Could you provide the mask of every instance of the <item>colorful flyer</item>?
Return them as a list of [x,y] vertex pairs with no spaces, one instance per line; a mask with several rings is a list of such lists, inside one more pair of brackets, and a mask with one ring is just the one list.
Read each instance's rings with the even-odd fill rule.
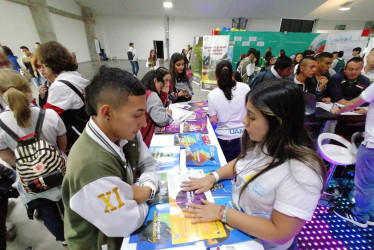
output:
[[189,166],[200,166],[198,167],[207,166],[212,166],[219,167],[221,166],[219,161],[218,152],[216,146],[212,145],[191,145],[186,147],[186,165]]
[[207,111],[199,109],[201,110],[197,111],[196,111],[185,120],[188,121],[202,121],[206,123],[207,121]]
[[180,123],[177,119],[176,121],[174,121],[170,124],[165,127],[156,127],[154,132],[156,133],[154,134],[162,134],[175,133],[179,133],[180,131]]
[[201,204],[201,199],[206,199],[209,201],[214,202],[209,191],[202,194],[197,195],[192,191],[188,192],[182,191],[180,186],[182,182],[189,179],[189,177],[203,177],[205,173],[201,170],[191,170],[184,172],[178,171],[180,172],[169,171],[168,174],[169,199],[171,223],[172,244],[177,244],[191,242],[206,239],[212,239],[226,237],[226,234],[223,225],[220,221],[192,224],[193,218],[188,218],[184,216],[183,208],[185,208],[187,203],[192,203]]
[[153,157],[156,161],[157,162],[157,166],[162,170],[174,168],[179,169],[180,157],[180,147],[176,146],[151,146],[149,149]]
[[160,171],[156,173],[159,175],[159,189],[152,200],[146,203],[151,204],[168,203],[169,201],[168,183],[167,172],[165,171]]
[[193,132],[199,132],[204,134],[208,134],[207,123],[208,122],[203,121],[199,120],[201,121],[185,121],[184,124],[183,131],[184,133]]
[[[225,245],[248,241],[255,239],[255,238],[240,231],[231,227],[227,224],[224,224],[224,226],[225,232],[227,236],[225,237],[213,239],[209,239],[205,240],[205,245],[209,248],[216,247],[221,245]],[[228,207],[233,208],[232,200],[230,195],[230,197],[218,197],[213,199],[216,204],[228,206]]]
[[183,246],[193,245],[196,243],[174,244],[172,243],[171,224],[170,215],[169,204],[159,204],[155,205],[151,205],[146,219],[144,224],[136,231],[130,235],[129,243],[137,243],[137,250],[145,250],[160,249]]
[[202,135],[199,133],[180,133],[174,135],[174,145],[177,146],[183,146],[181,147],[188,146],[194,144],[196,144],[203,145],[204,143],[202,139]]
[[188,104],[192,107],[208,107],[208,102],[206,101],[197,101],[195,102],[189,102]]

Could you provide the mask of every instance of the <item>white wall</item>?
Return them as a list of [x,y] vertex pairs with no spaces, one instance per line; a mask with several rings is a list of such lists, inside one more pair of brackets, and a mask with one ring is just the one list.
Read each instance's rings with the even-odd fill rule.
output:
[[87,41],[85,29],[83,21],[78,20],[51,13],[51,20],[52,20],[58,42],[65,46],[70,52],[75,52],[77,56],[77,61],[80,62],[91,61]]
[[9,47],[13,51],[14,55],[20,57],[23,55],[18,47],[22,46],[27,46],[31,52],[34,52],[34,43],[40,41],[39,37],[30,12],[29,7],[23,5],[10,2],[6,1],[0,1],[0,15],[1,19],[0,24],[0,43]]
[[101,43],[101,47],[105,49],[106,54],[110,57],[116,56],[119,59],[127,59],[127,52],[130,42],[134,43],[140,60],[144,60],[149,57],[149,52],[153,47],[153,40],[162,40],[165,44],[164,27],[164,22],[163,18],[135,18],[117,17],[113,16],[109,17],[103,16],[95,16],[96,35]]
[[[134,42],[137,50],[139,59],[144,60],[149,57],[149,52],[153,47],[153,40],[161,40],[165,42],[165,17],[153,18],[146,18],[102,16],[95,16],[96,26],[96,34],[99,39],[102,46],[105,50],[108,56],[116,56],[120,59],[127,59],[127,51],[129,42]],[[231,27],[231,19],[192,19],[170,18],[169,23],[170,56],[175,52],[180,52],[189,45],[192,45],[194,36],[201,36],[210,34],[213,29],[225,26]],[[166,58],[166,48],[164,54]]]
[[366,22],[354,21],[343,21],[345,20],[339,21],[330,21],[318,20],[317,24],[315,25],[314,30],[334,30],[336,25],[346,25],[346,29],[344,30],[363,30]]

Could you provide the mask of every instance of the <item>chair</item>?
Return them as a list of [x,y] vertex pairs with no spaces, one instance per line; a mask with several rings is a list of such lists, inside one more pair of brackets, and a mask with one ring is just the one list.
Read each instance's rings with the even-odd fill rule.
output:
[[[332,178],[336,168],[338,164],[344,166],[355,164],[356,160],[357,152],[357,148],[352,144],[341,136],[331,133],[323,133],[318,136],[318,147],[320,155],[322,156],[324,160],[328,161],[331,165],[327,175],[326,182],[326,187],[328,187],[328,183]],[[340,145],[333,144],[329,143],[332,141],[337,141]]]

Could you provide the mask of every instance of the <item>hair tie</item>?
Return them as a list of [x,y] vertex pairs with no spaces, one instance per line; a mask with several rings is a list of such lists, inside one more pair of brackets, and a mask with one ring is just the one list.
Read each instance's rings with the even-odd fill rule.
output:
[[224,70],[228,70],[228,68],[229,67],[225,66],[221,69]]

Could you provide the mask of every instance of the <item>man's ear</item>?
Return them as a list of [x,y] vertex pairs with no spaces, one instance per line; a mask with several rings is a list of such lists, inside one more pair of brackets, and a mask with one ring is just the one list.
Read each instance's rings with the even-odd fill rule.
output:
[[113,109],[110,105],[106,104],[104,105],[102,105],[99,110],[100,115],[101,115],[104,119],[109,120],[113,117]]

